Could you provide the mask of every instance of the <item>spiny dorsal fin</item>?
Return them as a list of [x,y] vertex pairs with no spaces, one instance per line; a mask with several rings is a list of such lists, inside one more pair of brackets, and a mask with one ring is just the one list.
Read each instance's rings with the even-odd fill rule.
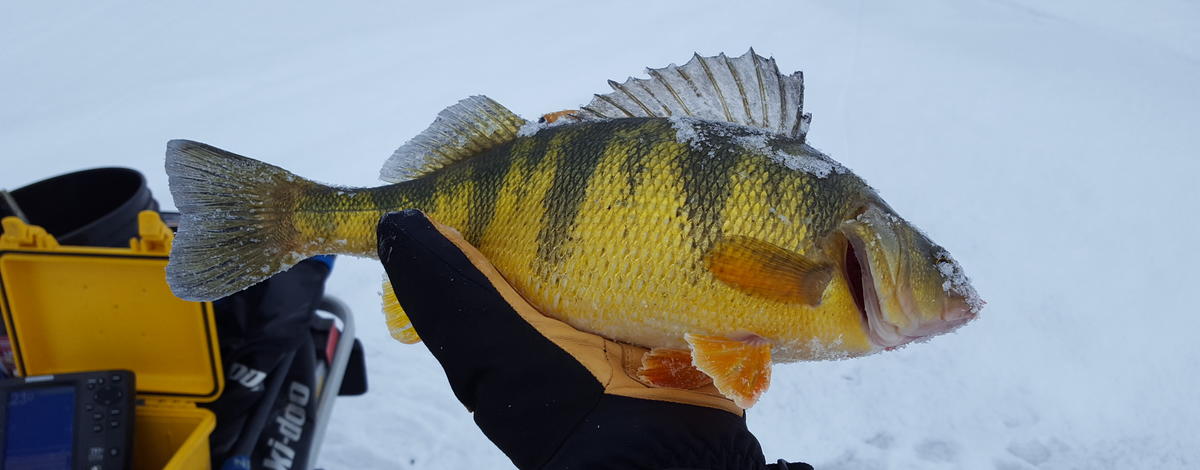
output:
[[803,75],[800,71],[787,76],[780,74],[774,59],[761,57],[751,49],[745,55],[731,59],[724,54],[705,58],[697,54],[683,66],[673,64],[660,69],[648,68],[649,79],[629,78],[624,83],[608,82],[614,91],[594,98],[588,105],[582,107],[582,117],[594,118],[659,117],[684,116],[726,122],[761,128],[803,141],[812,115],[803,114]]
[[526,121],[495,101],[485,96],[477,95],[464,99],[440,112],[432,124],[423,132],[397,149],[384,165],[379,176],[384,181],[395,183],[416,178],[499,145],[515,139],[520,128]]

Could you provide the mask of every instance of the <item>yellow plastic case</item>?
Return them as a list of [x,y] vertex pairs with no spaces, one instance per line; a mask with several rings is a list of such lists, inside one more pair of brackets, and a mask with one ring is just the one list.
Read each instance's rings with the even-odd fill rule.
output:
[[167,286],[164,272],[173,236],[156,212],[144,211],[139,214],[139,237],[131,239],[129,249],[73,246],[62,246],[40,227],[28,225],[14,217],[4,218],[0,247],[0,313],[10,337],[19,374],[24,376],[125,368],[135,372],[138,402],[134,430],[133,469],[210,469],[208,437],[216,425],[214,414],[194,404],[214,401],[224,388],[216,329],[211,304],[184,301],[174,296]]

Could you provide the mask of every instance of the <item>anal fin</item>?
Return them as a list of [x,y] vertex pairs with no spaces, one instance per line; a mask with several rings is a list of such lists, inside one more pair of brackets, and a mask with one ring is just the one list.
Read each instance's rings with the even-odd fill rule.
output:
[[641,367],[638,371],[638,377],[642,380],[655,386],[686,389],[692,389],[706,385],[713,382],[708,376],[693,366],[691,352],[683,350],[660,348],[655,348],[643,355]]
[[405,344],[413,344],[421,342],[421,340],[399,302],[390,282],[385,279],[383,285],[382,304],[389,332],[393,338]]
[[718,391],[743,409],[752,407],[769,386],[771,371],[771,344],[761,337],[751,335],[743,339],[733,339],[722,337],[685,334],[685,339],[691,347],[693,363],[697,368],[711,378]]

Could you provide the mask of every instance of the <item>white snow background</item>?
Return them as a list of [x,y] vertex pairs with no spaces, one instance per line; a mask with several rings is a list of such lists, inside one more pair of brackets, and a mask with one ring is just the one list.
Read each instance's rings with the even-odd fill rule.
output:
[[[526,117],[582,105],[613,80],[701,54],[757,52],[775,57],[783,71],[806,71],[806,110],[815,115],[809,141],[865,178],[900,212],[953,252],[988,303],[981,318],[956,333],[898,351],[855,360],[776,366],[772,387],[748,418],[768,457],[807,461],[822,469],[1179,469],[1200,467],[1197,285],[1200,197],[1200,4],[1183,0],[1120,2],[1004,0],[914,0],[906,2],[586,2],[203,2],[7,2],[0,6],[0,185],[11,189],[61,172],[116,164],[142,170],[163,207],[173,208],[162,167],[166,140],[194,139],[288,168],[303,176],[342,185],[375,186],[379,167],[394,149],[426,127],[439,110],[470,94],[486,94]],[[365,344],[372,391],[363,397],[340,399],[320,459],[325,468],[507,468],[510,464],[476,429],[469,414],[455,401],[437,364],[422,346],[405,346],[388,338],[377,304],[382,269],[373,261],[341,258],[327,289],[353,306]]]

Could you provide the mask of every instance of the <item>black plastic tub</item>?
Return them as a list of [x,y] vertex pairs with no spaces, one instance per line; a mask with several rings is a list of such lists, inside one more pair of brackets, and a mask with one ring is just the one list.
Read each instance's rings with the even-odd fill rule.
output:
[[143,210],[158,210],[158,205],[151,193],[142,174],[136,170],[125,168],[97,168],[65,174],[44,180],[14,190],[9,193],[30,224],[41,226],[56,238],[60,244],[115,247],[128,247],[130,239],[138,234],[137,214]]

